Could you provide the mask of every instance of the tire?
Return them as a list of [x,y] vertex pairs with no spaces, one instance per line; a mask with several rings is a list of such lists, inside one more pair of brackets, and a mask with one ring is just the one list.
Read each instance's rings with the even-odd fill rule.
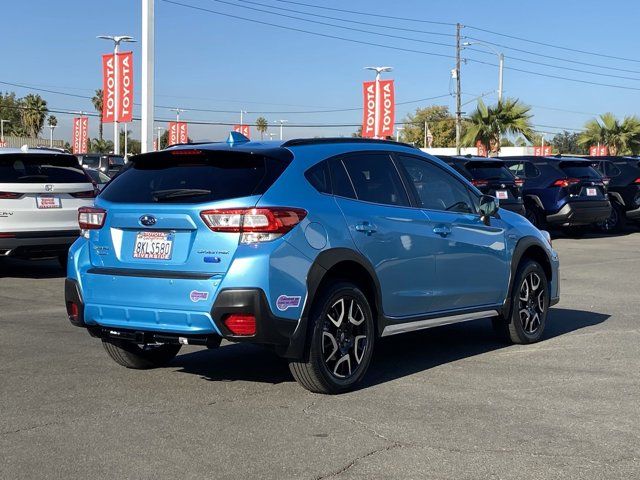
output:
[[103,339],[102,344],[109,356],[117,363],[125,367],[133,369],[148,369],[163,366],[169,363],[179,352],[181,345],[177,344],[146,345],[142,347],[135,343],[116,339]]
[[345,392],[351,389],[364,377],[371,360],[375,337],[375,326],[372,312],[368,300],[356,285],[345,282],[337,282],[324,289],[313,305],[309,319],[310,335],[305,357],[306,360],[290,361],[289,366],[292,375],[301,386],[314,393],[333,394]]
[[625,225],[625,215],[623,207],[616,201],[611,201],[612,208],[610,217],[606,220],[597,224],[599,230],[604,233],[608,233],[615,234],[620,233],[623,229]]
[[[532,260],[526,259],[520,265],[516,274],[511,294],[511,311],[508,319],[499,317],[493,320],[493,326],[502,338],[512,343],[519,344],[528,344],[537,342],[541,339],[545,329],[549,306],[549,288],[547,278],[540,264]],[[527,297],[525,301],[522,297]]]
[[536,228],[541,229],[543,228],[545,224],[544,217],[543,213],[537,205],[531,203],[525,204],[525,216]]

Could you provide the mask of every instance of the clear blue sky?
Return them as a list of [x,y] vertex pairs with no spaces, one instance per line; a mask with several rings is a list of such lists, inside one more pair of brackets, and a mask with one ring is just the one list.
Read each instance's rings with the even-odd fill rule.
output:
[[[179,107],[239,111],[304,111],[361,106],[361,82],[372,76],[361,68],[368,65],[391,65],[395,69],[391,76],[396,82],[396,102],[403,102],[450,93],[450,72],[454,59],[346,42],[198,11],[156,0],[156,104]],[[637,25],[640,14],[640,2],[632,0],[535,1],[531,2],[459,0],[341,1],[296,0],[321,6],[466,25],[567,47],[633,59],[637,62],[601,57],[547,47],[465,27],[463,35],[562,59],[556,60],[498,47],[506,55],[506,66],[577,79],[636,88],[631,90],[583,84],[506,70],[504,82],[505,94],[533,105],[534,124],[580,129],[590,115],[610,111],[620,116],[640,113],[640,60]],[[141,0],[57,0],[2,2],[2,26],[5,48],[0,70],[0,80],[88,96],[101,85],[100,55],[113,47],[95,36],[101,34],[129,34],[140,39]],[[421,33],[426,32],[454,34],[452,26],[385,19],[312,8],[275,0],[224,0],[233,4],[280,13],[275,15],[208,0],[175,0],[214,11],[320,33],[444,55],[455,55],[454,47],[384,37],[285,18],[282,14],[428,41],[454,45],[454,37]],[[250,123],[262,114],[270,121],[285,119],[292,123],[360,123],[361,110],[332,113],[250,113],[245,117]],[[468,62],[462,69],[463,92],[475,95],[497,89],[497,67]],[[41,92],[51,108],[93,111],[89,100]],[[285,128],[285,136],[348,135],[357,127],[309,128]],[[237,122],[240,114],[187,111],[183,119]],[[189,135],[195,139],[221,139],[227,127],[191,126]],[[453,96],[429,101],[397,106],[397,121],[417,107],[435,103],[454,108]],[[294,10],[361,22],[385,24],[421,32],[377,28],[281,10]],[[57,114],[60,126],[55,137],[70,137],[71,116]],[[497,64],[493,53],[465,52],[463,56]],[[140,44],[134,44],[137,82],[140,78]],[[625,77],[616,78],[569,71],[566,67]],[[564,68],[554,68],[517,61],[514,57],[557,65]],[[0,89],[23,95],[31,90],[1,85]],[[169,118],[173,115],[167,108],[156,108],[156,118]],[[91,136],[96,136],[97,119],[91,119]],[[133,124],[134,136],[139,138],[139,121]],[[565,60],[596,64],[592,66],[569,63]],[[474,102],[463,109],[471,112]],[[110,125],[106,125],[106,135],[110,137]],[[495,93],[486,100],[495,101]]]

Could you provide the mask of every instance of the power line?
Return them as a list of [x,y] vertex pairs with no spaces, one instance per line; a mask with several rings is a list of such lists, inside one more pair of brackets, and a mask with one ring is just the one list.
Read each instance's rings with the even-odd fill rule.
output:
[[[621,57],[606,54],[571,48],[538,41],[516,36],[502,33],[469,25],[465,25],[467,28],[491,34],[513,39],[548,47],[589,55],[618,60],[640,63],[640,60]],[[275,0],[279,2],[283,0]]]
[[244,3],[252,4],[277,10],[284,11],[306,15],[311,15],[315,17],[335,20],[343,22],[388,29],[404,31],[422,34],[440,36],[455,37],[455,34],[420,30],[397,26],[366,22],[355,20],[348,20],[343,18],[324,15],[317,13],[306,12],[304,11],[273,6],[248,0],[240,0]]
[[439,53],[418,50],[381,44],[359,40],[311,31],[272,23],[225,13],[219,12],[201,7],[182,3],[172,0],[162,0],[163,2],[195,10],[202,11],[216,15],[232,18],[273,27],[317,36],[345,41],[359,44],[372,46],[399,51],[403,51],[411,53],[415,53],[446,58],[454,58],[453,56]]
[[420,19],[402,17],[364,12],[322,6],[287,0],[274,0],[283,3],[292,4],[314,8],[335,11],[345,13],[351,13],[359,15],[405,21],[417,22],[418,23],[433,24],[450,26],[454,26],[457,24],[448,22],[424,20]]
[[[251,11],[265,13],[277,16],[331,27],[351,31],[373,35],[404,40],[453,48],[454,45],[445,43],[419,39],[384,33],[340,25],[309,19],[302,17],[275,12],[249,6],[241,5],[231,2],[223,0],[209,0],[218,3],[230,5],[236,7],[247,9]],[[251,4],[255,2],[247,2]]]

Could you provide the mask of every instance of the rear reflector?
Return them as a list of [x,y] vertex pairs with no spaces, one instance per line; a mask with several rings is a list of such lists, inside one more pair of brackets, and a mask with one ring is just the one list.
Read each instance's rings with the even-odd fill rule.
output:
[[74,302],[68,301],[70,302],[66,302],[66,307],[68,315],[69,320],[74,321],[74,322],[78,320],[79,314],[79,309],[78,305]]
[[225,325],[234,335],[245,336],[255,335],[256,331],[256,319],[254,315],[248,314],[228,314],[224,320]]
[[71,193],[70,195],[76,198],[94,198],[96,197],[98,193],[97,189],[93,189],[95,190],[86,191]]
[[0,233],[0,238],[15,238],[15,234],[13,233]]
[[307,214],[305,210],[296,208],[284,207],[271,207],[267,208],[237,209],[226,209],[208,210],[201,212],[202,219],[211,230],[217,232],[227,232],[242,233],[241,243],[252,243],[272,240],[279,237],[288,232],[303,220]]
[[524,185],[524,180],[520,178],[516,178],[515,181],[516,186],[521,187]]
[[18,199],[22,197],[24,193],[8,192],[0,192],[0,199]]
[[78,218],[79,228],[82,230],[86,230],[99,229],[103,227],[106,217],[107,212],[104,209],[95,207],[82,207],[78,209]]

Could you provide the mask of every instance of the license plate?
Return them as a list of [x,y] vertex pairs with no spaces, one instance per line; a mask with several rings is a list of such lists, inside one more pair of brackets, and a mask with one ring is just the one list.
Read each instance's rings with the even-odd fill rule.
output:
[[597,189],[595,188],[587,188],[586,190],[587,196],[596,196],[597,194]]
[[133,258],[161,260],[167,260],[171,259],[174,234],[166,232],[143,231],[137,233],[136,239],[133,252]]
[[496,197],[499,199],[508,199],[508,192],[505,190],[497,190],[496,193]]
[[61,208],[61,199],[53,195],[36,195],[36,205],[38,209],[54,209]]

